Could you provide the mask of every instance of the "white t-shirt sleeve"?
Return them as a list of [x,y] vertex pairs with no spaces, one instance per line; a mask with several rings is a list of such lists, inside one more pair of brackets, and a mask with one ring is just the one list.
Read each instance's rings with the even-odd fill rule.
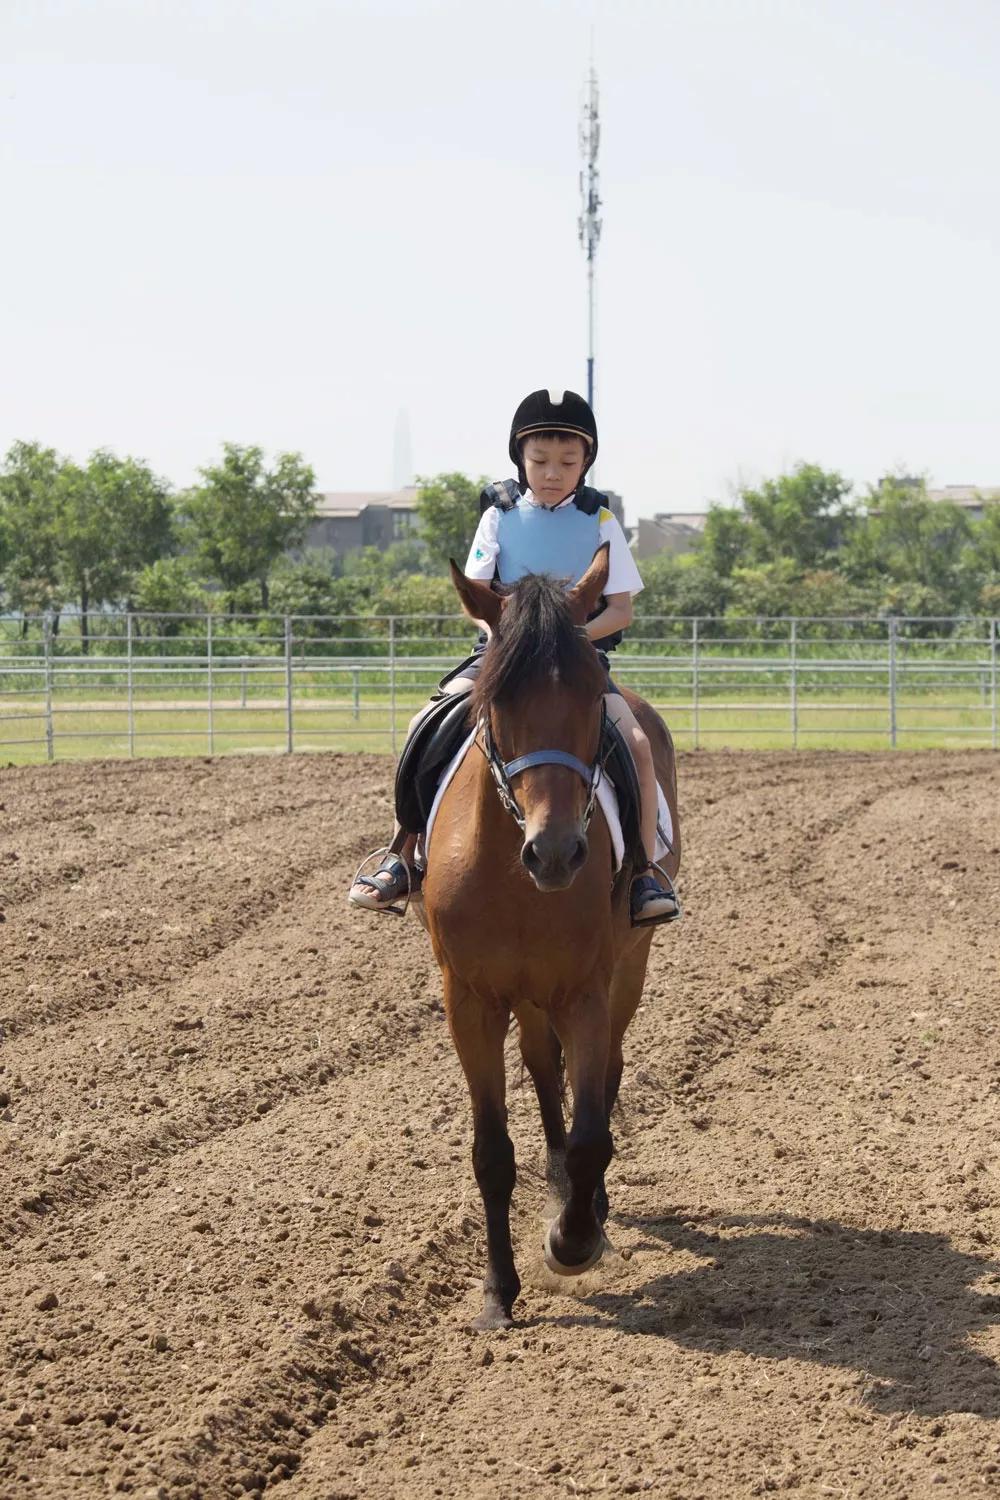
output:
[[470,578],[489,581],[493,579],[499,547],[497,528],[499,515],[496,506],[490,506],[482,515],[473,540],[464,570],[466,576]]
[[627,592],[634,596],[645,588],[640,574],[620,524],[610,510],[601,507],[600,518],[599,543],[609,542],[609,574],[605,591],[607,595]]

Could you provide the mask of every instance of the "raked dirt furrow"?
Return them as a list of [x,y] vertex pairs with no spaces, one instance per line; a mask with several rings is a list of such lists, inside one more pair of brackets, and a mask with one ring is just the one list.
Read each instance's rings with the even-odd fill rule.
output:
[[[0,827],[0,903],[7,914],[17,911],[30,916],[38,903],[83,881],[100,884],[104,877],[128,884],[128,872],[138,865],[140,877],[152,860],[164,867],[190,867],[190,851],[227,851],[238,864],[244,847],[286,818],[315,832],[325,829],[336,837],[343,794],[336,782],[335,757],[329,758],[326,777],[317,777],[313,795],[284,802],[278,788],[269,796],[265,788],[247,802],[213,780],[204,763],[190,762],[194,784],[188,797],[178,802],[166,778],[144,777],[138,788],[130,767],[102,779],[96,790],[83,783],[54,801],[71,804],[73,811],[60,813],[42,789],[34,816],[11,817],[6,810]],[[373,827],[384,823],[388,802],[384,791],[369,798]],[[349,821],[353,824],[365,811],[348,798]],[[274,841],[285,847],[292,841],[281,834]],[[207,795],[198,791],[207,776],[210,784]]]
[[[285,906],[292,910],[305,881],[316,872],[329,872],[330,902],[340,904],[346,875],[333,867],[343,860],[345,869],[364,844],[365,829],[343,822],[329,809],[323,818],[310,807],[300,813],[249,819],[235,833],[206,842],[195,835],[177,841],[173,847],[92,875],[75,866],[73,881],[8,908],[2,931],[4,965],[0,988],[0,1023],[9,1037],[91,1012],[108,1012],[130,998],[136,986],[172,984],[178,975],[209,959]],[[376,827],[377,807],[365,805],[355,812]]]
[[[140,987],[109,1009],[14,1037],[5,1047],[9,1195],[0,1229],[0,1245],[9,1248],[16,1233],[43,1233],[52,1213],[115,1191],[161,1162],[337,1078],[348,1087],[354,1074],[389,1058],[403,1058],[420,1034],[440,1026],[441,1003],[428,1003],[427,988],[437,977],[420,933],[402,934],[402,948],[412,952],[409,978],[387,988],[370,982],[371,960],[377,952],[377,930],[364,926],[350,956],[329,948],[326,937],[330,902],[340,903],[352,869],[342,861],[304,881],[289,903],[239,931],[227,946],[158,987]],[[51,1118],[51,1099],[61,1097],[58,1119]]]
[[[0,798],[18,823],[26,869],[80,857],[72,821],[44,826],[45,797],[83,798],[101,851],[122,844],[139,944],[123,955],[123,929],[99,920],[106,869],[51,893],[52,953],[37,952],[14,917],[0,935],[22,968],[2,981],[22,1027],[0,1050],[0,1194],[51,1179],[50,1201],[7,1245],[0,1310],[0,1492],[79,1500],[120,1493],[180,1500],[273,1495],[298,1500],[426,1500],[457,1492],[490,1500],[643,1493],[683,1500],[768,1494],[962,1500],[1000,1486],[1000,1148],[995,1145],[1000,1084],[1000,761],[975,755],[697,755],[681,757],[686,922],[656,938],[645,999],[630,1033],[610,1183],[612,1252],[579,1284],[555,1285],[540,1263],[544,1186],[537,1110],[511,1039],[509,1109],[520,1173],[512,1220],[523,1291],[513,1332],[485,1337],[469,1333],[484,1264],[465,1087],[441,1016],[439,979],[418,926],[349,912],[342,896],[353,858],[384,835],[391,770],[388,759],[331,757],[167,762],[7,773]],[[152,802],[177,809],[160,868],[128,842]],[[116,976],[113,992],[89,995],[78,975],[90,967]],[[211,878],[200,900],[214,921],[201,927],[191,893],[199,861]]]

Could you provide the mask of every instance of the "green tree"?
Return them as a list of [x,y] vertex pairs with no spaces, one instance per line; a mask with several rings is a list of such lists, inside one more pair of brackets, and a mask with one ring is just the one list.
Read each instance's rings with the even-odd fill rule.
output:
[[313,471],[297,453],[280,453],[273,468],[266,468],[261,448],[225,444],[222,463],[200,470],[204,483],[186,494],[182,502],[188,530],[199,562],[230,594],[230,609],[235,610],[236,592],[252,582],[259,588],[261,607],[269,608],[269,578],[275,562],[287,549],[301,544],[316,507],[315,479]]
[[799,616],[816,618],[871,615],[878,612],[878,596],[869,588],[853,583],[840,571],[830,568],[812,570],[802,575],[796,582],[788,600],[791,613]]
[[418,536],[407,536],[399,539],[388,546],[383,555],[388,576],[427,575],[430,570],[430,558],[426,544]]
[[842,569],[852,581],[878,586],[882,597],[881,608],[892,614],[952,614],[972,603],[968,593],[976,591],[965,564],[971,536],[969,519],[957,505],[930,499],[923,484],[901,479],[888,479],[869,491],[866,516],[852,528],[842,554]]
[[[932,619],[951,616],[961,611],[964,606],[953,590],[941,588],[923,581],[911,579],[885,580],[878,596],[878,612],[883,615]],[[927,633],[933,633],[934,627],[928,627]]]
[[981,587],[976,601],[978,609],[985,615],[994,618],[1000,618],[1000,573],[995,580],[984,583]]
[[0,607],[4,607],[7,578],[6,570],[12,554],[12,538],[2,499],[0,497]]
[[141,462],[131,458],[120,459],[103,449],[93,455],[85,468],[66,462],[60,472],[58,490],[58,552],[60,573],[80,604],[82,652],[89,651],[89,617],[93,605],[118,601],[126,595],[137,572],[170,550],[173,544],[173,512],[167,485]]
[[774,563],[788,558],[801,569],[820,567],[832,557],[843,540],[850,519],[844,505],[851,487],[841,475],[812,464],[800,463],[789,473],[742,491],[741,497],[746,514],[750,560],[754,563]]
[[419,480],[417,503],[420,533],[433,563],[443,569],[450,558],[454,558],[460,565],[464,562],[479,520],[479,495],[487,480],[475,480],[456,472],[439,474],[433,478]]
[[135,610],[141,613],[162,616],[156,625],[156,633],[172,636],[182,632],[184,621],[169,617],[209,613],[212,609],[213,599],[194,576],[191,561],[182,555],[157,559],[148,564],[135,576],[132,586],[131,602]]
[[780,558],[752,566],[735,568],[733,573],[727,613],[732,616],[744,617],[761,616],[783,616],[793,613],[796,588],[799,577],[799,569],[792,558]]
[[971,532],[971,546],[977,563],[985,575],[995,575],[1000,579],[1000,499],[985,502],[983,515],[981,519],[972,523]]
[[[0,574],[8,606],[25,614],[59,609],[62,599],[58,550],[60,478],[65,463],[54,450],[35,443],[15,442],[7,453],[0,474]],[[22,634],[27,630],[27,618],[22,621]]]
[[966,582],[966,593],[972,608],[988,616],[1000,615],[1000,499],[986,502],[982,518],[971,523],[969,542],[963,559]]
[[641,566],[644,588],[635,598],[636,636],[648,639],[671,635],[687,635],[690,626],[672,626],[668,621],[654,619],[662,616],[701,617],[717,617],[723,615],[729,591],[729,580],[713,568],[705,554],[699,552],[676,555],[660,554],[642,562]]
[[802,573],[790,558],[734,570],[728,612],[729,616],[792,616],[812,618],[858,615],[876,612],[878,595],[853,582],[835,569],[816,569]]
[[270,596],[270,608],[275,615],[286,615],[329,617],[341,612],[343,592],[338,586],[340,581],[334,574],[334,554],[328,549],[308,549],[301,558],[294,562],[287,558],[280,559],[272,573]]
[[735,567],[745,562],[749,554],[750,542],[746,516],[738,509],[713,505],[708,512],[699,547],[708,567],[719,578],[728,578]]

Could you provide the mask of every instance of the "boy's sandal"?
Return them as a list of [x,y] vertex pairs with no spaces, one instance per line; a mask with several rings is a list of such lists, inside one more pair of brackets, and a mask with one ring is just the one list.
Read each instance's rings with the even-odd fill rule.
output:
[[682,915],[681,905],[669,877],[658,866],[650,864],[645,871],[634,877],[630,889],[630,913],[632,926],[660,925],[679,920]]
[[[397,852],[377,850],[363,861],[354,879],[348,898],[349,903],[367,909],[400,916],[404,915],[410,898],[419,886],[419,876]],[[370,876],[361,873],[367,863],[380,855],[385,855]],[[355,887],[364,887],[362,894],[355,894]],[[399,898],[403,898],[403,906],[393,905]]]

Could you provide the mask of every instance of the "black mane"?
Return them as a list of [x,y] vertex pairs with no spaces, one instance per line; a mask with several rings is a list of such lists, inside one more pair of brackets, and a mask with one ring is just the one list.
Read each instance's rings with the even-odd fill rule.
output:
[[484,657],[472,698],[471,711],[475,718],[492,706],[509,702],[519,693],[549,684],[555,678],[598,696],[605,690],[605,675],[593,646],[574,622],[564,586],[547,574],[528,574],[513,586]]

